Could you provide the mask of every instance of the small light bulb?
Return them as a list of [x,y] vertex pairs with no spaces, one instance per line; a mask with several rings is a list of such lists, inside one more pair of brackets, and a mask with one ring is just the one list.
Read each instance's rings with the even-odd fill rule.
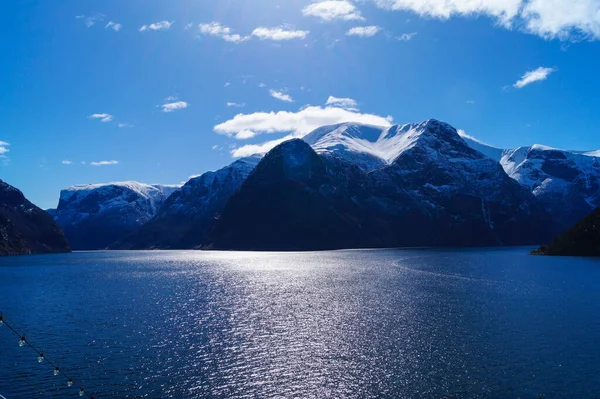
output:
[[53,372],[54,377],[55,376],[59,375],[60,372],[58,367],[56,367]]
[[26,341],[24,336],[22,336],[18,343],[19,346],[21,347],[25,346]]
[[79,396],[84,396],[84,392],[85,393],[83,388],[81,388],[79,392]]
[[73,382],[70,378],[67,383],[68,388],[69,387],[72,387],[73,383]]
[[44,355],[45,354],[41,353],[40,354],[38,357],[38,362],[41,363],[44,361]]

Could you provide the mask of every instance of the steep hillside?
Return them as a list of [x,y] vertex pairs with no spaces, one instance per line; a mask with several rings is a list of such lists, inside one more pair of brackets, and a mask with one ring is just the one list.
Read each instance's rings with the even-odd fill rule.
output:
[[70,248],[60,228],[49,214],[29,202],[19,190],[0,180],[0,255],[38,254],[51,253],[70,252]]
[[155,216],[165,201],[180,186],[149,185],[134,182],[115,183],[75,186],[62,191],[57,209],[49,211],[64,231],[68,241],[74,250],[90,250],[103,249],[133,232]]

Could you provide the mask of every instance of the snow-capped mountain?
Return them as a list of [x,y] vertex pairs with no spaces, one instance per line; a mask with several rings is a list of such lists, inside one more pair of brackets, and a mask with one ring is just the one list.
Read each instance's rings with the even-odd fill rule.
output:
[[203,242],[226,203],[234,192],[239,188],[261,159],[260,155],[239,159],[228,166],[216,171],[207,172],[188,181],[182,188],[171,195],[154,218],[140,229],[119,241],[111,248],[118,249],[174,248],[192,248]]
[[105,184],[95,184],[74,186],[61,191],[59,203],[57,209],[49,211],[64,231],[67,239],[74,250],[102,249],[137,229],[155,216],[167,198],[181,187],[176,185],[151,185],[134,182],[116,182]]
[[[434,120],[430,120],[422,123],[399,125],[388,127],[375,126],[355,123],[345,123],[321,127],[312,132],[303,138],[317,153],[334,153],[338,156],[348,161],[356,164],[364,170],[370,171],[392,163],[402,152],[414,146],[425,126]],[[457,131],[458,135],[472,148],[497,161],[501,159],[506,150],[493,147],[479,141],[461,131]]]
[[[510,177],[518,182],[538,198],[543,205],[565,228],[571,225],[600,205],[600,194],[599,151],[582,152],[561,150],[539,145],[514,149],[501,149],[486,144],[462,132],[456,131],[462,139],[469,147],[498,162]],[[331,153],[357,165],[367,172],[384,167],[399,157],[402,153],[415,146],[421,139],[423,127],[432,121],[428,121],[421,124],[409,124],[400,126],[384,127],[347,123],[319,128],[304,138],[319,154]]]
[[0,255],[9,255],[69,252],[70,248],[60,228],[49,214],[40,209],[25,198],[21,191],[0,180]]
[[544,242],[558,227],[531,193],[508,176],[498,162],[471,148],[450,125],[434,120],[422,123],[384,128],[346,124],[324,127],[309,135],[307,140],[314,148],[299,139],[284,143],[269,152],[227,204],[211,238],[210,246],[215,248],[256,249],[313,249],[423,245],[488,245]]
[[[600,183],[596,153],[565,151],[538,146],[507,150],[489,146],[443,122],[429,120],[421,123],[383,127],[349,123],[320,127],[299,141],[279,146],[262,159],[261,155],[241,159],[215,172],[208,172],[191,180],[165,200],[168,193],[158,187],[128,183],[114,186],[85,186],[68,189],[61,194],[61,202],[80,204],[58,208],[56,216],[70,236],[69,226],[81,224],[103,210],[109,209],[113,226],[128,226],[112,249],[193,248],[209,245],[220,248],[314,248],[360,246],[522,244],[542,241],[587,213],[600,202],[599,191]],[[87,231],[91,236],[103,235],[102,226],[84,223],[79,233]],[[290,226],[298,226],[296,238],[284,234]],[[311,233],[311,242],[302,241],[301,235]],[[114,209],[135,209],[120,214]],[[314,215],[331,225],[328,229]],[[263,241],[248,240],[254,234]],[[336,240],[326,238],[335,233]],[[94,191],[93,200],[86,199]]]
[[540,145],[534,145],[530,147],[522,147],[512,150],[506,151],[500,161],[501,165],[510,176],[533,193],[553,216],[566,228],[571,226],[580,219],[589,214],[600,205],[600,160],[595,152],[581,153],[556,149]]

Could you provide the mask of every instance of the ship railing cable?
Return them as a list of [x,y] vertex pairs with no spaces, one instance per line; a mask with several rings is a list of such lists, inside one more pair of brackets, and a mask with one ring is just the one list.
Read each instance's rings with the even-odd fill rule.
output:
[[[7,320],[6,316],[0,311],[0,327],[5,326],[19,338],[18,345],[22,347],[28,347],[36,352],[38,356],[37,360],[40,363],[45,363],[50,365],[53,369],[53,375],[66,379],[66,385],[68,388],[75,386],[74,382],[75,380],[68,375],[63,369],[59,367],[57,363],[49,359],[45,351],[33,344],[31,340],[28,339],[22,330],[18,329],[12,321]],[[89,393],[84,390],[83,385],[79,389],[79,396],[86,396],[91,399],[96,399],[95,395]]]

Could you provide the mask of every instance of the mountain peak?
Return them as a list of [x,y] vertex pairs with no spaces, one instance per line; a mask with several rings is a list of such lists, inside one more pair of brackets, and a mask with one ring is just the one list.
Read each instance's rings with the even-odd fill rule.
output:
[[460,137],[456,129],[449,124],[435,119],[431,119],[415,124],[396,125],[388,127],[376,126],[353,123],[345,123],[327,126],[317,129],[303,138],[317,153],[330,153],[356,164],[364,170],[371,171],[392,163],[405,151],[417,146],[432,146],[436,148],[441,148],[440,141],[460,147],[465,151],[470,150]]

